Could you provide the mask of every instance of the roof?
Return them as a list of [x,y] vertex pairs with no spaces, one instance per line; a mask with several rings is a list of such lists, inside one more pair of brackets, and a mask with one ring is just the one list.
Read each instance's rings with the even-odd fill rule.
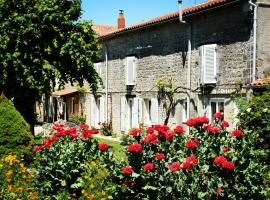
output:
[[262,79],[258,79],[255,81],[249,84],[249,86],[262,86],[270,84],[270,76]]
[[[177,11],[155,18],[151,19],[151,20],[139,23],[122,29],[107,33],[108,34],[101,35],[100,39],[101,38],[109,37],[114,35],[132,30],[137,30],[135,29],[141,28],[163,22],[179,18],[179,11]],[[217,7],[231,2],[235,2],[238,0],[209,0],[209,1],[186,8],[182,10],[182,14],[183,16],[187,16],[194,13],[199,12],[212,8]]]
[[52,94],[52,96],[57,97],[59,97],[71,94],[78,92],[78,89],[74,88],[69,88],[61,90],[57,91],[54,91]]
[[93,24],[92,27],[92,29],[98,34],[96,35],[102,36],[108,34],[117,30],[118,28],[116,26],[106,25]]

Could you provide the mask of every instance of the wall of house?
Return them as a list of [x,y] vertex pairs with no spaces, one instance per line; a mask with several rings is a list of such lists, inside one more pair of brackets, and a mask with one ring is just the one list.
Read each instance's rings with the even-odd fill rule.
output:
[[[209,114],[207,105],[212,97],[224,99],[226,105],[225,110],[225,120],[232,121],[234,110],[234,103],[231,97],[231,93],[235,91],[236,85],[248,82],[250,82],[251,70],[250,60],[251,42],[252,41],[251,34],[252,24],[250,12],[243,12],[243,3],[237,3],[224,8],[217,9],[210,12],[193,15],[185,19],[191,23],[192,36],[191,37],[192,46],[191,59],[191,82],[192,90],[196,90],[191,94],[191,116],[195,116],[198,114]],[[171,76],[173,79],[173,86],[176,87],[180,86],[187,87],[187,41],[189,33],[189,25],[185,24],[181,24],[176,20],[119,35],[104,41],[108,48],[108,69],[109,85],[108,90],[110,94],[109,102],[109,112],[108,116],[112,116],[113,127],[116,132],[120,132],[120,97],[128,94],[125,82],[125,68],[124,63],[127,56],[136,56],[137,60],[137,71],[136,84],[128,95],[133,95],[137,97],[148,98],[157,97],[157,90],[156,83],[157,79],[161,78],[165,80]],[[204,95],[202,92],[199,81],[200,73],[200,63],[199,46],[206,44],[213,44],[217,44],[218,65],[217,82],[216,86],[204,89]],[[183,109],[180,101],[186,98],[185,90],[181,90],[185,93],[180,93],[175,96],[179,101],[171,116],[170,125],[174,125],[182,122],[182,115]],[[166,116],[161,104],[159,107],[159,121],[161,124]],[[105,82],[105,63],[102,63],[102,77]],[[100,88],[99,93],[104,94],[105,90]]]
[[[257,78],[263,78],[269,76],[270,76],[270,1],[268,1],[268,4],[264,3],[259,3],[258,12],[258,24],[257,29],[258,33],[257,38],[258,41],[257,46],[257,74]],[[265,2],[267,1],[262,1]]]

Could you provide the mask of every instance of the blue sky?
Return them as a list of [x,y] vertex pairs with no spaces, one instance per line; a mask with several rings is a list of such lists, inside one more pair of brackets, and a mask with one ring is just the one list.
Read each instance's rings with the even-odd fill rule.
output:
[[[139,22],[148,20],[152,18],[160,16],[168,13],[173,12],[178,10],[178,0],[82,0],[82,7],[84,11],[83,13],[82,20],[92,20],[96,24],[100,24],[117,25],[117,20],[118,14],[120,9],[124,10],[126,22],[126,26],[128,26]],[[201,3],[207,0],[183,0],[183,7],[194,5],[196,3]]]

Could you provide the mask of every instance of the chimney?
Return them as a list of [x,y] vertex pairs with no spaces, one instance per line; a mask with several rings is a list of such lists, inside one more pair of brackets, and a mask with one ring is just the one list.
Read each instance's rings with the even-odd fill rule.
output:
[[118,29],[122,29],[125,28],[125,24],[124,11],[122,10],[118,10],[120,11],[118,17]]

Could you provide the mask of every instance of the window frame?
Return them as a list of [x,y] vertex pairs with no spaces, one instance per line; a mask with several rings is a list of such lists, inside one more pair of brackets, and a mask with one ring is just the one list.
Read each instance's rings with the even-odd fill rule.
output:
[[[129,56],[127,57],[126,58],[125,68],[126,74],[125,72],[126,76],[126,85],[135,85],[136,81],[136,57],[134,56]],[[133,80],[131,82],[129,79],[129,71],[130,73],[129,68],[129,63],[130,59],[133,62],[132,71],[133,74],[132,75]]]
[[212,102],[216,103],[216,112],[220,112],[218,108],[218,103],[222,103],[224,104],[223,117],[224,119],[225,109],[225,98],[210,98],[209,102],[208,106],[209,104],[209,116],[208,116],[210,120],[211,124],[212,123],[213,115],[216,114],[212,112],[212,105],[211,107]]

